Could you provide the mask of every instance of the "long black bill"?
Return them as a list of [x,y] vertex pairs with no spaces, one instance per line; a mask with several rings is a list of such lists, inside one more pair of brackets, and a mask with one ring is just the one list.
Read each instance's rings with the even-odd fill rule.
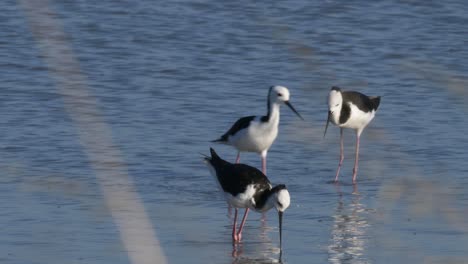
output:
[[302,119],[300,120],[304,120],[302,116],[298,113],[289,101],[285,101],[285,103],[298,117]]
[[324,139],[326,134],[328,126],[328,125],[330,121],[331,112],[329,111],[328,110],[328,115],[325,129],[324,134]]
[[282,250],[282,222],[283,212],[279,211],[278,210],[279,222],[279,229],[280,245],[280,250]]

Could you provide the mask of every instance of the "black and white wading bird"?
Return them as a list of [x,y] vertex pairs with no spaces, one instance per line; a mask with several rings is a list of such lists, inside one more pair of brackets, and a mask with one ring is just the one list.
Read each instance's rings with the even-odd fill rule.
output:
[[290,96],[290,92],[286,87],[280,86],[273,86],[269,88],[267,106],[268,111],[266,116],[249,116],[238,119],[227,132],[218,139],[212,141],[234,146],[238,151],[236,163],[239,163],[240,159],[240,152],[255,152],[260,154],[262,162],[262,172],[266,175],[266,161],[267,153],[277,136],[280,117],[280,105],[283,103],[287,105],[293,112],[303,120],[301,116],[289,102]]
[[[212,148],[210,147],[211,157],[206,156],[205,161],[211,173],[216,179],[222,190],[228,203],[235,208],[235,213],[232,231],[232,237],[235,242],[241,241],[242,235],[242,231],[250,208],[251,209],[260,212],[265,212],[274,207],[278,210],[279,224],[280,249],[282,246],[282,220],[283,212],[290,206],[290,196],[285,184],[280,184],[273,187],[267,177],[259,170],[253,167],[243,164],[232,164],[220,158]],[[245,208],[245,212],[241,223],[238,230],[236,230],[237,222],[238,208]]]
[[355,160],[353,172],[353,183],[355,183],[358,169],[358,167],[360,136],[364,129],[371,121],[374,117],[380,102],[380,96],[367,96],[361,93],[353,91],[342,91],[340,88],[333,86],[329,94],[328,101],[328,116],[324,134],[324,138],[330,121],[339,127],[340,127],[340,159],[335,178],[335,182],[338,181],[339,174],[344,157],[343,136],[343,128],[350,128],[356,130],[356,145]]

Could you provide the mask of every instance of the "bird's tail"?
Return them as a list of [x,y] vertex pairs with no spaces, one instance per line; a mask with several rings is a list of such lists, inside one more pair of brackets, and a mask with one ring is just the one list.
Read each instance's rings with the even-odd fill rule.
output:
[[227,164],[229,164],[230,163],[224,160],[217,154],[213,148],[210,148],[210,151],[211,157],[207,156],[206,155],[204,159],[206,163],[216,168],[219,168],[224,166]]
[[210,148],[211,157],[207,155],[202,155],[204,156],[204,160],[210,171],[210,172],[213,176],[217,178],[217,170],[221,168],[226,165],[227,162],[220,158],[213,148]]
[[218,162],[222,160],[219,156],[215,151],[213,148],[210,148],[211,159],[210,160],[214,162]]
[[213,163],[217,163],[221,160],[222,160],[219,156],[212,147],[211,149],[210,147],[210,152],[211,156],[206,155],[204,154],[200,154],[202,155],[205,162],[208,162],[213,165]]
[[378,106],[379,108],[381,97],[379,96],[371,96],[373,97],[369,97],[369,98],[371,101],[373,105],[375,110],[377,110]]
[[217,143],[222,143],[226,144],[227,143],[227,139],[224,135],[219,138],[215,140],[213,140],[210,142]]

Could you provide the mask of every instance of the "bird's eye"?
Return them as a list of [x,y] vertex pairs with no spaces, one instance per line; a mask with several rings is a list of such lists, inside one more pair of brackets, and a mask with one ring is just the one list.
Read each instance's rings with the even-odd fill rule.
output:
[[280,93],[276,94],[280,97],[283,95]]
[[339,106],[339,104],[336,104],[335,107]]

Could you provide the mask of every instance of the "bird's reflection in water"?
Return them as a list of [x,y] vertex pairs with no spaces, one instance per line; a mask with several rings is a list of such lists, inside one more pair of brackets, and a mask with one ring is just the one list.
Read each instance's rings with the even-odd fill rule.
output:
[[[246,234],[241,243],[233,243],[232,254],[233,259],[232,264],[245,264],[282,263],[282,252],[276,242],[273,243],[271,238],[269,236],[278,235],[278,228],[270,226],[264,215],[262,215],[260,220],[256,219],[251,221],[251,226],[249,234],[253,235],[255,233],[256,238]],[[255,228],[254,225],[259,226],[260,231],[252,230]]]
[[[234,258],[232,263],[235,264],[265,264],[270,263],[268,264],[275,263],[283,263],[282,260],[282,252],[281,250],[276,258],[272,256],[275,254],[271,254],[271,257],[267,256],[267,254],[263,254],[263,256],[247,256],[239,255],[235,257]],[[234,244],[232,248],[236,247]]]
[[338,195],[338,199],[336,211],[333,216],[334,220],[331,236],[330,244],[328,247],[328,251],[329,255],[328,259],[330,263],[337,263],[341,264],[346,263],[369,263],[369,261],[364,254],[365,249],[368,241],[368,235],[366,234],[369,224],[367,217],[367,211],[368,211],[360,201],[362,197],[357,190],[357,185],[353,185],[353,192],[351,195],[349,202],[345,202],[343,193],[341,191],[341,186],[337,184],[336,186]]

